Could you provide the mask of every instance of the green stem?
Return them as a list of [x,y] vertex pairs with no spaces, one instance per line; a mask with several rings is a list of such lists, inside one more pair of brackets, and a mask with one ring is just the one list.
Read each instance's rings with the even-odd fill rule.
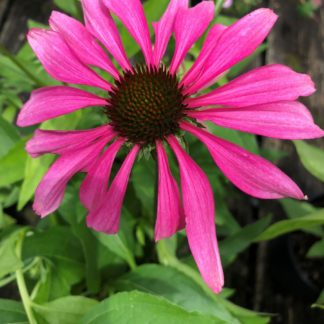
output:
[[[20,269],[16,271],[16,279],[18,288],[22,301],[25,310],[27,315],[28,320],[30,324],[37,324],[37,322],[34,316],[32,309],[32,304],[26,285],[22,269]],[[16,251],[19,258],[21,257],[22,245],[25,234],[25,231],[21,234],[22,236],[17,243],[17,249]]]
[[23,72],[24,72],[29,79],[34,82],[37,87],[43,87],[44,85],[41,81],[30,72],[21,62],[4,47],[2,46],[0,46],[0,53],[7,57],[9,59]]
[[215,3],[215,16],[217,17],[221,11],[226,0],[216,0]]

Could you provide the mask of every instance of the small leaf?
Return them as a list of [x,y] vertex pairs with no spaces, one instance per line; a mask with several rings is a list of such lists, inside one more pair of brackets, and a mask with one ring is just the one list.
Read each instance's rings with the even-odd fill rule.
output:
[[36,189],[42,178],[45,174],[53,160],[54,160],[54,156],[50,155],[46,155],[35,159],[36,158],[27,157],[25,169],[25,173],[24,180],[22,184],[19,196],[18,206],[18,210],[21,210],[26,204],[33,196]]
[[220,242],[219,247],[221,253],[222,263],[225,268],[227,266],[236,259],[237,254],[245,250],[249,245],[253,243],[254,239],[259,235],[267,228],[271,221],[271,217],[265,217],[252,224],[248,225],[241,229],[233,235],[229,236],[224,240]]
[[321,209],[316,212],[308,215],[308,216],[292,219],[280,221],[274,224],[265,230],[261,235],[257,237],[255,241],[259,241],[268,240],[275,238],[279,236],[293,231],[300,230],[311,227],[324,224],[324,209]]
[[319,180],[324,181],[324,170],[323,166],[324,160],[324,154],[323,150],[308,144],[306,142],[302,141],[294,141],[296,148],[302,163],[307,170],[314,176],[319,179]]
[[316,242],[312,245],[307,254],[307,257],[312,258],[320,258],[324,257],[324,239],[321,240]]
[[131,251],[129,247],[128,247],[122,231],[119,231],[119,233],[114,235],[109,235],[102,233],[98,232],[94,232],[92,233],[96,236],[100,243],[101,243],[106,247],[112,252],[121,258],[128,263],[131,268],[134,268],[136,265],[135,260]]

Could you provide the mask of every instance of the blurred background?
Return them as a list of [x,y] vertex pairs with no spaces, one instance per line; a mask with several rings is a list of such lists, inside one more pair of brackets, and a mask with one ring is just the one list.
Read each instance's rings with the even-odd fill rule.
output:
[[[233,253],[225,269],[226,286],[236,292],[230,295],[230,300],[237,305],[259,312],[271,314],[271,323],[298,324],[319,324],[324,322],[324,311],[317,307],[311,307],[318,299],[318,304],[324,306],[324,296],[319,297],[324,287],[324,252],[323,227],[312,227],[306,223],[296,223],[296,219],[319,211],[323,213],[324,203],[324,161],[323,157],[324,139],[298,143],[256,137],[256,141],[259,151],[274,162],[298,183],[309,198],[309,202],[277,201],[260,201],[246,196],[231,187],[219,195],[226,203],[226,209],[233,217],[233,224],[225,218],[227,223],[224,231],[220,230],[220,235],[224,237],[224,252],[228,247]],[[309,74],[316,84],[318,90],[312,97],[302,100],[311,111],[317,124],[324,129],[324,9],[320,1],[292,0],[272,0],[266,1],[250,0],[234,1],[232,6],[222,11],[219,21],[227,24],[257,7],[270,7],[279,15],[279,19],[265,46],[240,68],[240,73],[248,69],[265,64],[280,63],[290,66],[297,71]],[[81,13],[71,0],[0,0],[0,111],[2,115],[0,134],[0,153],[5,150],[5,129],[8,123],[14,123],[17,112],[23,102],[28,98],[30,90],[37,87],[36,82],[25,84],[25,80],[37,69],[24,71],[24,64],[28,64],[28,57],[17,62],[16,56],[25,44],[25,36],[28,26],[34,26],[36,22],[46,24],[51,11],[58,7],[79,17]],[[6,172],[18,173],[23,171],[15,171],[16,165],[3,161],[7,151],[0,157],[0,204],[3,208],[3,213],[10,216],[18,224],[36,226],[39,219],[32,213],[30,198],[17,209],[21,185],[23,176],[7,181],[1,179]],[[282,235],[276,234],[268,240],[253,243],[260,234],[256,228],[248,227],[242,235],[231,235],[229,228],[237,226],[242,229],[267,217],[271,217],[272,223],[290,220],[295,222],[288,224]],[[0,287],[0,298],[19,299],[19,294],[14,283]],[[29,135],[31,131],[19,130],[20,136]],[[144,247],[145,253],[151,254],[152,247]],[[155,259],[148,260],[139,255],[140,262],[148,262]],[[296,231],[290,233],[289,226],[295,227]],[[154,0],[154,6],[159,7],[159,0]],[[258,323],[251,320],[245,323]],[[185,247],[180,253],[186,253]]]

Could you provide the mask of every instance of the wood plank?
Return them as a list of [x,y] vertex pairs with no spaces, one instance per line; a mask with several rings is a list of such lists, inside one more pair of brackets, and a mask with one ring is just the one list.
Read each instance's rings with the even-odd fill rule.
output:
[[7,47],[11,52],[16,52],[21,46],[25,38],[25,35],[27,31],[27,21],[30,19],[46,23],[53,7],[52,0],[10,0],[10,9],[5,18],[0,35],[0,43]]

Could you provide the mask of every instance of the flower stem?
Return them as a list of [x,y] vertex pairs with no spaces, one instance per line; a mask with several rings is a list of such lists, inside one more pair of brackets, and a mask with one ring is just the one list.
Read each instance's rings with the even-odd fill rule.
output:
[[221,11],[226,0],[215,0],[215,16],[217,17],[218,15]]
[[[32,309],[32,304],[26,285],[22,269],[20,269],[16,271],[16,279],[18,288],[24,308],[26,312],[28,320],[30,324],[37,324],[37,322],[34,316]],[[22,243],[25,235],[25,231],[23,231],[20,238],[17,243],[16,252],[19,258],[21,257]]]

